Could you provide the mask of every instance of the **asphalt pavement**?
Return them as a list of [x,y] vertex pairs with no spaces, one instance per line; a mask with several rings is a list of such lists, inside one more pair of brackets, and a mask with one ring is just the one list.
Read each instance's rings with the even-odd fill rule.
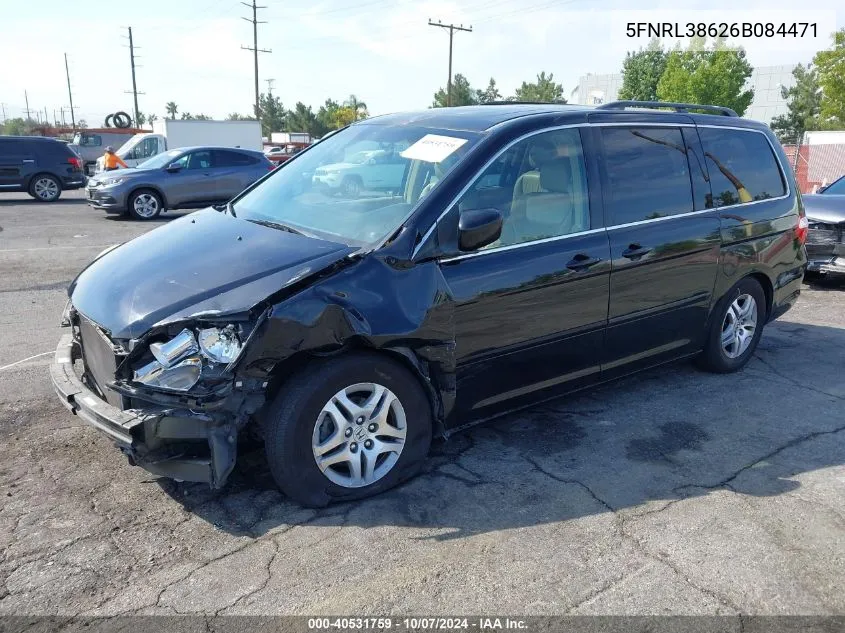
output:
[[62,408],[52,391],[47,368],[60,335],[59,320],[70,279],[101,250],[168,222],[138,223],[89,209],[79,193],[69,192],[55,205],[38,204],[23,194],[0,195],[0,615],[227,614],[843,614],[845,604],[845,285],[806,285],[798,306],[765,331],[755,358],[743,372],[731,375],[703,374],[688,363],[672,364],[586,393],[482,425],[435,444],[425,472],[408,484],[374,499],[313,511],[293,505],[276,490],[259,446],[243,446],[232,481],[223,491],[160,479],[128,465],[107,439]]

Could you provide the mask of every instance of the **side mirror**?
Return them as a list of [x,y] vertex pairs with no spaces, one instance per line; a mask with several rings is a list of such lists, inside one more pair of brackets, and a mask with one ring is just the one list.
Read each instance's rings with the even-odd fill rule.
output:
[[501,212],[493,207],[474,210],[467,210],[460,213],[458,226],[459,240],[459,248],[463,251],[472,251],[492,243],[500,237],[503,224],[503,217]]
[[178,173],[182,168],[182,166],[177,164],[170,164],[165,168],[167,172],[172,173]]

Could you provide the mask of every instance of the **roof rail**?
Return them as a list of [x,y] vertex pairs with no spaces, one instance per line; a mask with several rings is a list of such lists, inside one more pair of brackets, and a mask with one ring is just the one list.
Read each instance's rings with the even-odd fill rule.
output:
[[547,105],[551,106],[570,105],[578,105],[576,104],[562,103],[554,102],[532,101],[508,100],[500,100],[496,101],[484,102],[475,105]]
[[597,106],[596,109],[615,110],[624,110],[628,108],[645,108],[654,109],[669,108],[679,112],[687,113],[690,110],[701,110],[732,117],[740,117],[735,111],[727,107],[707,105],[671,102],[651,101],[622,100],[605,103]]

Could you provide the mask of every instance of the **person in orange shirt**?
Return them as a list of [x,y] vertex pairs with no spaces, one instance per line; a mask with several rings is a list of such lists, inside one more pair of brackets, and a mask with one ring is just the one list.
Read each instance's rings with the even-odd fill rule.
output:
[[126,163],[114,152],[114,148],[110,146],[105,148],[105,153],[103,158],[105,171],[117,170],[121,165],[124,169],[128,167]]

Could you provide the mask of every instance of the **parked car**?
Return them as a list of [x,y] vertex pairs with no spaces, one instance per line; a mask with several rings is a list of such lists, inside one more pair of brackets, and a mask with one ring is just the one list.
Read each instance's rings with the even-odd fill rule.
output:
[[283,146],[274,146],[265,148],[264,153],[266,157],[275,163],[280,164],[285,162],[304,149],[310,144],[306,143],[298,143],[296,144],[290,144]]
[[[288,496],[309,507],[376,494],[414,475],[424,461],[433,435],[446,436],[465,425],[674,360],[691,357],[712,372],[734,372],[749,363],[766,324],[788,310],[799,297],[805,264],[806,220],[787,159],[768,127],[709,106],[720,115],[660,111],[666,104],[622,102],[597,107],[515,104],[436,109],[378,117],[351,125],[305,151],[218,210],[210,209],[179,219],[102,254],[73,281],[51,378],[64,405],[113,439],[133,463],[163,476],[223,486],[235,463],[238,434],[252,425],[261,431],[272,476]],[[313,175],[338,159],[382,144],[402,145],[403,177],[397,190],[350,201],[310,187]]]
[[82,169],[82,159],[65,143],[55,139],[43,137],[28,137],[0,136],[0,191],[23,191],[42,202],[53,202],[58,200],[63,190],[71,190],[84,187],[86,179]]
[[274,165],[258,151],[216,147],[194,147],[168,151],[149,159],[134,169],[121,169],[101,173],[89,180],[86,191],[88,204],[107,213],[129,214],[136,219],[147,220],[154,218],[167,209],[199,208],[227,201],[273,169]]
[[333,193],[340,193],[348,197],[357,197],[366,193],[376,193],[384,191],[398,191],[402,184],[407,161],[396,151],[372,150],[356,152],[344,161],[323,166],[316,170],[312,178],[314,186]]
[[845,175],[816,194],[802,196],[809,223],[809,231],[807,243],[807,250],[809,261],[807,271],[813,273],[838,276],[845,275]]

